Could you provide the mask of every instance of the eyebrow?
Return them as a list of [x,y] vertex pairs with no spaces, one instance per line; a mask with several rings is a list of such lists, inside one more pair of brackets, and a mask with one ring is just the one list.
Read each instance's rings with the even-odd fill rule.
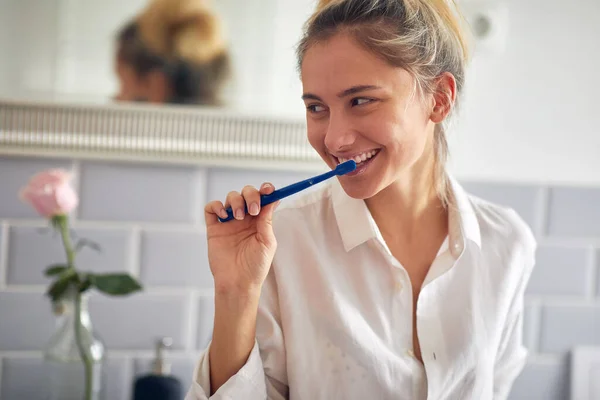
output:
[[[380,89],[380,86],[370,85],[358,85],[344,90],[336,95],[341,98],[354,94],[369,90]],[[305,100],[311,99],[314,100],[323,101],[320,97],[314,94],[310,93],[306,93],[302,95],[302,99]]]

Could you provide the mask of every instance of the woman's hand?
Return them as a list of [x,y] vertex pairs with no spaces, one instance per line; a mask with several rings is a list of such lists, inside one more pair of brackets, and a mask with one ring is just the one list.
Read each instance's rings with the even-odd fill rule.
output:
[[[279,202],[272,203],[261,209],[260,204],[260,194],[271,194],[275,189],[270,183],[264,183],[259,190],[251,186],[244,187],[241,193],[235,192],[229,192],[224,205],[221,201],[212,201],[205,206],[205,218],[207,231],[208,251],[209,264],[214,278],[216,292],[231,292],[242,293],[259,291],[269,271],[277,246],[272,225],[272,215]],[[219,221],[217,217],[226,218],[225,208],[231,207],[234,213],[235,219],[224,223]],[[245,213],[244,205],[247,206],[248,214]]]

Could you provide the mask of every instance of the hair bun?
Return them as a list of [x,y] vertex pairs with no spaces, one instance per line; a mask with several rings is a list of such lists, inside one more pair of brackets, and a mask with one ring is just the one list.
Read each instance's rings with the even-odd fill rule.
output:
[[166,58],[182,59],[191,62],[200,64],[209,61],[219,54],[225,51],[226,45],[220,20],[206,0],[153,0],[145,10],[138,16],[137,22],[142,39],[147,46],[159,55]]

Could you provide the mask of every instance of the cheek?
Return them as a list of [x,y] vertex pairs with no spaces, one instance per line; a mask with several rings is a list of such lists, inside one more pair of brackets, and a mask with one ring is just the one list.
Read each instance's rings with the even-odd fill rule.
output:
[[326,134],[326,130],[322,128],[319,122],[307,120],[307,137],[310,144],[319,154],[325,154],[325,147],[324,143]]
[[131,70],[126,68],[122,68],[119,73],[120,91],[120,96],[122,100],[132,101],[136,99],[145,95],[144,90],[144,86],[139,78]]
[[120,81],[120,94],[119,96],[121,100],[125,100],[127,101],[132,100],[135,96],[135,89],[130,80],[126,78],[121,78]]
[[427,125],[424,121],[421,113],[416,110],[418,112],[410,113],[400,120],[397,120],[394,124],[394,129],[393,139],[390,139],[391,147],[396,149],[402,159],[402,164],[411,163],[415,161],[421,156],[427,144],[428,140]]

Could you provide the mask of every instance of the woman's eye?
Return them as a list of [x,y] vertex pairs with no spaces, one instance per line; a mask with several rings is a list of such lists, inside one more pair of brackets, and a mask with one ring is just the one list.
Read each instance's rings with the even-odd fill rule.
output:
[[367,104],[373,101],[373,99],[365,98],[355,98],[351,100],[352,107],[353,106],[358,106],[362,105]]
[[309,105],[306,107],[308,111],[312,113],[316,113],[320,112],[325,111],[325,107],[321,105],[315,104],[311,104],[313,105]]

